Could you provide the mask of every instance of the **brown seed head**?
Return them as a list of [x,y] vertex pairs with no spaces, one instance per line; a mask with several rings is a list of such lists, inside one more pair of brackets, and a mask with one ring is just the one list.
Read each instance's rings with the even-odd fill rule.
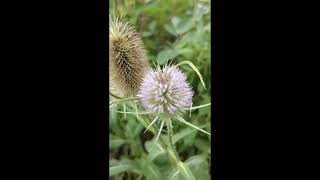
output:
[[109,66],[110,88],[111,92],[117,95],[122,96],[133,96],[137,94],[139,90],[141,83],[145,73],[150,67],[147,57],[145,49],[143,48],[143,44],[139,34],[135,32],[134,28],[128,23],[121,21],[118,17],[114,18],[109,17],[109,23]]

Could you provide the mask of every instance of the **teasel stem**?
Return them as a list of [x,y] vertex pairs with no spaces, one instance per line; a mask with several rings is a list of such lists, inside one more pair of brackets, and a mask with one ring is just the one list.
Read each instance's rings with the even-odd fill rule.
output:
[[172,122],[170,118],[166,120],[167,129],[169,142],[168,154],[174,164],[178,170],[183,176],[189,180],[195,180],[195,178],[194,176],[188,167],[180,160],[176,149],[173,143],[173,131]]
[[178,154],[175,147],[173,143],[173,129],[171,119],[167,119],[166,121],[167,125],[168,137],[169,142],[169,146],[173,151],[177,158],[178,156]]
[[169,158],[173,165],[177,167],[180,160],[176,149],[173,143],[173,130],[171,118],[168,117],[161,120],[165,121],[167,127],[168,143],[169,143],[166,149],[167,149],[167,153]]
[[[195,178],[194,176],[188,167],[181,161],[179,157],[176,149],[173,142],[173,133],[172,120],[170,117],[166,116],[162,116],[161,119],[161,121],[165,123],[167,127],[168,141],[168,142],[164,139],[165,137],[160,135],[158,140],[159,143],[163,148],[168,157],[169,161],[172,165],[174,167],[177,169],[177,173],[181,173],[186,179],[191,180],[195,180]],[[148,116],[148,118],[150,122],[149,124],[152,123],[150,118]],[[155,130],[152,132],[156,135],[157,134]],[[153,129],[155,128],[151,126],[148,128]]]
[[[174,146],[173,141],[173,137],[172,139],[173,134],[171,120],[169,117],[162,117],[161,121],[165,123],[167,127],[168,131],[168,139],[169,144],[165,141],[164,136],[159,136],[158,140],[161,145],[168,156],[169,160],[173,166],[178,167],[178,162],[180,162],[178,154]],[[159,120],[159,117],[155,117],[157,118],[152,120],[148,116],[147,118],[149,121],[149,127],[146,129],[151,129],[154,134],[157,135],[157,133],[153,126],[151,125],[157,120]]]

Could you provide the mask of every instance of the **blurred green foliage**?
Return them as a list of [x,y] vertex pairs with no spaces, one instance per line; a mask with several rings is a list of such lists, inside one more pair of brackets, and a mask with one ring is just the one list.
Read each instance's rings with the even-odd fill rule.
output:
[[[188,81],[192,86],[194,92],[193,107],[211,102],[211,83],[210,38],[210,2],[205,0],[111,0],[109,3],[109,14],[118,16],[120,15],[131,23],[141,35],[150,60],[161,65],[172,59],[174,64],[187,60],[192,62],[199,70],[202,75],[204,81],[207,89],[204,89],[199,78],[193,69],[186,65],[180,66],[182,72],[186,74]],[[170,163],[164,152],[162,145],[157,142],[156,146],[150,154],[150,147],[154,140],[154,131],[151,127],[151,132],[143,133],[146,127],[150,122],[147,115],[142,115],[126,114],[126,116],[115,111],[123,111],[123,106],[119,105],[110,109],[109,128],[109,161],[110,179],[145,179],[149,180],[158,179],[184,179],[182,175],[178,173],[176,169],[171,167]],[[188,166],[194,176],[198,179],[205,180],[210,179],[210,155],[211,151],[210,147],[211,137],[178,122],[173,122],[174,129],[174,134],[173,139],[181,160]],[[184,118],[189,122],[205,130],[210,132],[211,108],[207,107],[192,111],[190,118],[187,112]],[[135,112],[135,106],[128,102],[126,106],[126,111]]]

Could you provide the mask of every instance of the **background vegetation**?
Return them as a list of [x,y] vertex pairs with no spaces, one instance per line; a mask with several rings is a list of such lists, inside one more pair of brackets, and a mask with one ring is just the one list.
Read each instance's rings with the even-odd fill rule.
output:
[[[188,0],[112,0],[109,3],[109,11],[111,15],[121,15],[132,24],[141,35],[150,60],[159,64],[163,64],[168,60],[173,60],[173,65],[185,60],[191,61],[199,70],[203,77],[207,89],[204,89],[196,73],[188,66],[179,66],[186,75],[194,90],[193,105],[196,106],[209,103],[211,100],[211,86],[210,82],[211,74],[210,51],[210,1]],[[155,179],[184,179],[183,176],[175,175],[168,159],[160,144],[150,154],[150,147],[154,141],[155,133],[149,132],[144,133],[145,127],[150,123],[144,115],[125,114],[117,113],[116,111],[123,111],[123,106],[119,105],[110,109],[109,128],[109,161],[110,179],[146,179],[150,180]],[[210,157],[211,151],[210,147],[211,137],[207,135],[180,123],[174,123],[174,134],[173,139],[181,160],[187,165],[197,179],[205,180],[210,179],[210,168],[211,162]],[[207,131],[212,132],[210,129],[211,111],[210,106],[192,111],[190,118],[187,113],[184,118],[189,122]],[[126,111],[136,112],[135,108],[129,102],[126,107]]]

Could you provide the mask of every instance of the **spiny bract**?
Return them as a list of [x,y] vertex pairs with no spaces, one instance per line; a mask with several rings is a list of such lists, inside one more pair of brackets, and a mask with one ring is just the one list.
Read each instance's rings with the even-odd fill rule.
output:
[[139,34],[135,32],[134,28],[126,22],[121,21],[118,17],[114,18],[109,17],[110,22],[109,27],[109,66],[110,88],[111,92],[117,95],[122,96],[133,96],[137,94],[141,83],[145,73],[150,67],[147,57],[145,49],[143,48],[143,44]]

